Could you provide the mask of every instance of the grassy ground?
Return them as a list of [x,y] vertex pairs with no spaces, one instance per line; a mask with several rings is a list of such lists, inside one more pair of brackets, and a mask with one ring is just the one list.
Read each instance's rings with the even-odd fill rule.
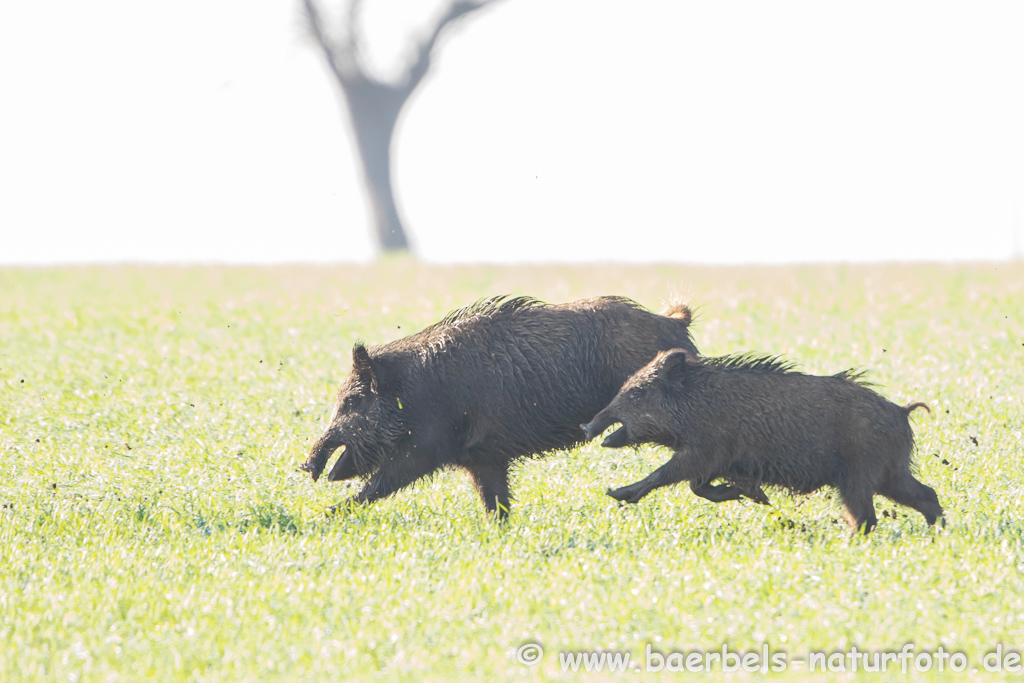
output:
[[[935,649],[963,652],[972,671],[1000,643],[1004,652],[1024,645],[1024,473],[1024,265],[731,268],[637,267],[438,267],[393,260],[368,268],[109,268],[0,271],[0,625],[0,680],[342,680],[348,678],[564,678],[558,652],[599,648],[632,653],[631,669],[645,666],[646,651],[745,650],[784,652],[791,661],[816,651]],[[815,374],[867,366],[884,394],[897,402],[927,400],[934,414],[915,413],[920,478],[938,491],[949,526],[930,530],[919,515],[878,497],[879,527],[868,539],[851,537],[841,522],[841,504],[829,491],[798,498],[770,489],[774,507],[703,501],[683,487],[658,491],[633,508],[619,508],[603,491],[639,479],[668,456],[663,450],[604,451],[595,444],[521,465],[513,487],[518,499],[506,529],[487,521],[466,477],[452,471],[342,519],[324,519],[323,509],[352,492],[353,484],[314,484],[295,468],[323,428],[356,339],[378,344],[416,331],[456,307],[494,293],[530,294],[552,302],[615,292],[658,310],[671,297],[693,302],[699,314],[693,335],[706,355],[752,350],[784,353]],[[540,643],[546,652],[534,667],[519,663],[516,652],[525,643]]]

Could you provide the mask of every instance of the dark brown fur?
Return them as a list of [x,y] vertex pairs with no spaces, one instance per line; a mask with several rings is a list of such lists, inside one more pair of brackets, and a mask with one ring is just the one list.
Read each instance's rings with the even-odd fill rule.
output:
[[[777,485],[798,493],[809,493],[827,485],[839,489],[851,525],[868,533],[877,523],[872,497],[877,493],[920,511],[930,526],[943,514],[934,490],[918,481],[910,472],[914,438],[907,416],[923,402],[898,407],[867,387],[860,372],[848,371],[825,377],[802,374],[777,358],[745,356],[700,360],[686,350],[664,351],[627,381],[609,405],[582,427],[591,439],[619,421],[623,424],[602,443],[612,448],[651,442],[675,449],[673,457],[644,480],[609,492],[609,496],[633,504],[656,488],[688,480],[695,494],[719,502],[745,496],[767,504],[761,485]],[[724,485],[711,483],[724,478]]]
[[508,468],[515,459],[570,447],[586,439],[578,424],[608,403],[625,380],[662,350],[678,347],[697,352],[689,333],[690,310],[676,305],[664,315],[656,315],[623,298],[605,297],[552,306],[532,299],[496,297],[454,312],[433,326],[401,340],[368,349],[359,343],[353,348],[353,369],[339,392],[329,427],[313,446],[303,467],[316,481],[334,450],[346,447],[327,477],[334,481],[366,476],[367,482],[351,502],[366,503],[382,498],[444,467],[461,467],[470,474],[486,508],[505,516],[510,508]]

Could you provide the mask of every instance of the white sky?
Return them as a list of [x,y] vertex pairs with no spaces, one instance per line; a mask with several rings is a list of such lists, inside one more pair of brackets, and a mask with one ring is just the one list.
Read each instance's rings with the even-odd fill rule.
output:
[[[720,262],[1006,259],[1024,244],[1024,2],[676,2],[568,0],[507,0],[466,20],[439,48],[435,68],[404,112],[395,146],[396,193],[418,253],[430,261],[567,261],[596,260]],[[205,262],[360,261],[372,258],[368,213],[336,89],[304,30],[298,0],[184,0],[176,3],[59,1],[0,3],[0,264],[137,261]],[[439,4],[412,0],[366,0],[369,41],[382,74],[393,71],[404,43]]]

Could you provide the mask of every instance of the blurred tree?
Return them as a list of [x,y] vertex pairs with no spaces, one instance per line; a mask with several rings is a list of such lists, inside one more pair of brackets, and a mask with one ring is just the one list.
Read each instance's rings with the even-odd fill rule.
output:
[[391,174],[391,145],[396,124],[402,108],[430,68],[432,51],[444,29],[462,17],[496,0],[458,0],[450,4],[436,19],[414,51],[412,59],[396,82],[385,82],[372,76],[361,59],[362,37],[357,19],[363,0],[350,0],[344,27],[336,34],[327,30],[315,0],[303,0],[309,26],[343,92],[350,116],[366,186],[371,203],[377,243],[381,251],[402,251],[410,248],[394,199]]

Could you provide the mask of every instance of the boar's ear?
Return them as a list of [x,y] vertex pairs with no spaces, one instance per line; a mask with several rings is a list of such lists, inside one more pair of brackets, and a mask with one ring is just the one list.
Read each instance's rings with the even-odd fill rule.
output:
[[374,373],[374,369],[370,357],[366,348],[363,344],[358,342],[354,345],[352,354],[353,362],[353,372],[358,378],[360,383],[367,387],[371,387],[375,384]]
[[672,379],[677,379],[682,377],[687,371],[687,365],[698,362],[696,358],[689,350],[683,349],[674,349],[664,353],[663,366],[666,376]]
[[361,384],[370,388],[371,392],[378,394],[394,390],[396,381],[389,365],[383,357],[371,358],[364,344],[358,343],[353,347],[353,361],[354,371],[357,375]]

